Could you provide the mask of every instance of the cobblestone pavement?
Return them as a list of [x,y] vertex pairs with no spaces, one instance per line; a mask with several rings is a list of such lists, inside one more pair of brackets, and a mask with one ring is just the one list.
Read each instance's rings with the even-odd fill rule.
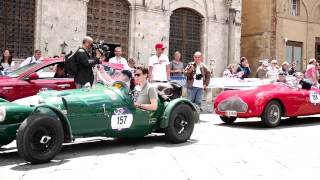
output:
[[263,128],[257,119],[246,120],[241,119],[233,125],[227,125],[221,122],[218,116],[210,114],[202,114],[200,123],[196,125],[194,133],[190,141],[183,144],[168,144],[163,137],[157,135],[129,142],[102,138],[77,140],[75,144],[65,145],[59,155],[50,163],[38,165],[30,165],[24,162],[18,155],[15,148],[15,143],[6,146],[0,150],[0,180],[14,179],[31,180],[40,179],[44,180],[57,179],[89,179],[93,180],[104,179],[115,180],[119,179],[142,180],[177,180],[236,179],[252,180],[259,179],[265,180],[276,179],[320,179],[320,147],[318,139],[320,138],[320,118],[312,117],[293,120],[284,120],[278,128],[271,129]]

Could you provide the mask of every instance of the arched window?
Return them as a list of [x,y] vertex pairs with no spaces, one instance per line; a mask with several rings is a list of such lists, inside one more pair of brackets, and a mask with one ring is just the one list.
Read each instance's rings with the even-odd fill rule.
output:
[[129,27],[129,3],[125,0],[90,0],[88,4],[87,25],[87,34],[92,37],[96,41],[103,41],[109,44],[117,45],[121,46],[125,57],[128,52]]
[[34,44],[34,39],[35,17],[35,0],[22,0],[6,1],[0,0],[0,49],[9,48],[13,53],[14,58],[25,58],[33,54]]
[[193,52],[200,51],[201,45],[201,30],[202,26],[201,15],[195,11],[187,8],[178,8],[180,9],[174,10],[170,18],[170,27],[169,50],[169,54],[171,58],[175,51],[180,51],[182,55],[182,59],[184,63],[189,63],[187,62],[193,61]]

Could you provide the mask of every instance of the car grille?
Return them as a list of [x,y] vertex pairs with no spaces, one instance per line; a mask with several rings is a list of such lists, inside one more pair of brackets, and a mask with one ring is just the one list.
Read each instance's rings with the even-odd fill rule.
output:
[[241,112],[243,113],[247,111],[248,109],[248,105],[244,102],[243,102],[241,98],[237,97],[231,97],[225,100],[220,102],[218,106],[218,110],[221,112],[232,111]]

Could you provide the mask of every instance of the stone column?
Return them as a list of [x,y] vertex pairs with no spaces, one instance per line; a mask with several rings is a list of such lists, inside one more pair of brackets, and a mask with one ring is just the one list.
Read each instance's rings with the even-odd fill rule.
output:
[[82,39],[87,33],[87,4],[90,0],[70,0],[66,1],[56,0],[36,0],[36,19],[35,48],[42,51],[43,56],[48,57],[48,56],[59,55],[63,51],[74,50],[81,45]]
[[236,53],[235,49],[237,45],[236,42],[236,16],[238,12],[238,10],[234,8],[230,7],[229,10],[228,35],[228,63],[226,64],[234,63],[238,63],[238,59],[236,59]]

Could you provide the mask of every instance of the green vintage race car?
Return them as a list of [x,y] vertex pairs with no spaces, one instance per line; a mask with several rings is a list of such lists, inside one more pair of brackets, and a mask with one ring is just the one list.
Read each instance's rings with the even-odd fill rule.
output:
[[48,162],[60,151],[63,143],[73,142],[75,138],[100,136],[124,138],[143,137],[153,132],[164,132],[169,141],[176,143],[186,142],[190,137],[194,128],[194,123],[199,120],[199,112],[197,107],[192,104],[189,100],[182,98],[170,99],[170,95],[164,93],[164,91],[159,91],[158,111],[147,111],[135,108],[132,95],[124,83],[116,82],[110,87],[106,87],[102,85],[97,85],[93,88],[89,88],[59,91],[45,91],[41,92],[37,95],[11,102],[1,99],[0,102],[0,146],[8,144],[14,140],[16,140],[18,152],[25,160],[34,164]]

